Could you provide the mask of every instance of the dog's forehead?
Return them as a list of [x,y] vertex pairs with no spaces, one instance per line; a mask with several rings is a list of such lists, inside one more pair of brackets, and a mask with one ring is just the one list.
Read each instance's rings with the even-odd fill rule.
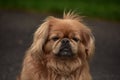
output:
[[84,26],[80,23],[76,21],[72,20],[61,20],[59,21],[58,21],[52,24],[52,27],[49,29],[52,31],[62,31],[64,33],[72,32],[76,32],[80,31],[81,27],[82,27]]

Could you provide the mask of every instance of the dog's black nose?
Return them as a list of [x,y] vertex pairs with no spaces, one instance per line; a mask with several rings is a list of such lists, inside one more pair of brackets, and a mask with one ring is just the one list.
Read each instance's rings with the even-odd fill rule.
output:
[[63,38],[61,42],[63,42],[61,43],[65,45],[69,43],[69,39],[65,38],[64,39]]

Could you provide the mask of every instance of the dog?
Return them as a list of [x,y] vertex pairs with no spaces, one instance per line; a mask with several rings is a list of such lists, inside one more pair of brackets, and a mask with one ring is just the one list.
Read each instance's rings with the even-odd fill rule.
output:
[[89,68],[89,61],[94,53],[95,45],[95,40],[90,28],[89,28],[84,24],[82,22],[81,16],[80,16],[76,13],[74,11],[70,12],[72,11],[65,13],[64,11],[63,18],[58,18],[51,16],[47,17],[45,20],[36,31],[34,34],[33,41],[32,45],[30,47],[27,51],[24,59],[23,64],[22,70],[18,79],[19,80],[90,80],[92,79]]

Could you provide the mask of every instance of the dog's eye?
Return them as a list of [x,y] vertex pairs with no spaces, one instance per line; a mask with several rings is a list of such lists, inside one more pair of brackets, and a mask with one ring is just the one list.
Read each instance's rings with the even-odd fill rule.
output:
[[79,41],[79,38],[74,37],[73,40],[77,42]]
[[54,41],[56,41],[60,38],[56,36],[51,39]]

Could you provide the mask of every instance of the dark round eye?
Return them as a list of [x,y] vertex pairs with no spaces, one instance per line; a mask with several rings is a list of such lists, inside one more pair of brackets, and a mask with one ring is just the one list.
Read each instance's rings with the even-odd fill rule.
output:
[[79,38],[74,37],[73,40],[77,42],[79,41]]
[[54,41],[56,41],[60,38],[56,36],[51,39]]

